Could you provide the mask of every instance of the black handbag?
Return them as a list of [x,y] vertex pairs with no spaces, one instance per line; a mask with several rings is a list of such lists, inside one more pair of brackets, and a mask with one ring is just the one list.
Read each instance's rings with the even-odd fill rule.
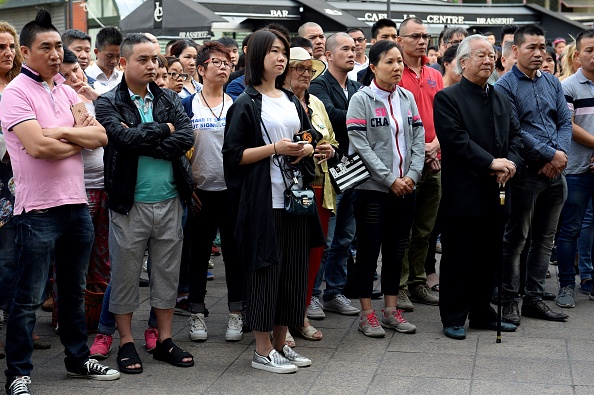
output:
[[[290,172],[292,180],[290,185],[287,185],[285,173],[281,167],[284,164],[280,163],[279,170],[286,188],[284,192],[284,207],[285,211],[288,215],[299,216],[310,216],[315,215],[316,211],[315,200],[315,195],[313,191],[309,189],[291,189],[296,185],[298,185],[296,181],[297,179],[292,168],[288,167]],[[261,124],[263,129],[271,144],[273,143],[265,126],[262,119]],[[274,155],[278,158],[277,154]]]

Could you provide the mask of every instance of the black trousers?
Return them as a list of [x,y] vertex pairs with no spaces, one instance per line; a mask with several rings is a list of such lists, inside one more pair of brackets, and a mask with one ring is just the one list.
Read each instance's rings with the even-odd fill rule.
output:
[[443,252],[441,261],[440,284],[440,315],[444,327],[451,326],[463,326],[468,318],[473,324],[478,324],[496,321],[496,313],[490,304],[490,297],[492,289],[492,280],[496,272],[496,268],[501,265],[504,224],[503,214],[481,217],[458,217],[444,216],[442,224],[442,246]]

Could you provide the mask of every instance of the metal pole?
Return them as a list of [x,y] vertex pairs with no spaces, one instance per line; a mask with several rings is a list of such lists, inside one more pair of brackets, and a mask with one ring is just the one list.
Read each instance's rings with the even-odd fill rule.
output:
[[68,29],[73,29],[73,7],[72,0],[68,0]]
[[391,19],[391,0],[387,0],[387,19]]

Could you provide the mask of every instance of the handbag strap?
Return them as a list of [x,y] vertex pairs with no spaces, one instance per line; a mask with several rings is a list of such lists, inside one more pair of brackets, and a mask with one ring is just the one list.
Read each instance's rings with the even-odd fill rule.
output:
[[[278,167],[286,189],[290,189],[295,185],[298,183],[295,175],[293,171],[293,169],[289,169],[291,173],[292,179],[292,183],[288,186],[286,182],[286,178],[284,173],[281,167],[282,164],[278,166]],[[264,131],[270,143],[274,145],[276,143],[273,143],[265,125],[261,116],[260,117],[260,121],[262,128]],[[279,158],[279,156],[276,152],[273,157]],[[255,109],[255,103],[254,99],[252,99],[253,106]],[[273,162],[274,164],[274,159]]]

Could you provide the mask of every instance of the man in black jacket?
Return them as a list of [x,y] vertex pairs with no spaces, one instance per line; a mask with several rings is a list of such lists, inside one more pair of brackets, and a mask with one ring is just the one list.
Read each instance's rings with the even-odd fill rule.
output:
[[[308,318],[320,319],[325,317],[319,299],[322,274],[325,273],[326,286],[323,297],[323,309],[341,314],[350,315],[357,315],[359,310],[351,305],[351,301],[342,294],[344,288],[347,282],[347,261],[349,257],[349,248],[355,236],[355,224],[353,210],[353,190],[337,196],[336,216],[330,219],[328,233],[328,242],[326,252],[315,283],[311,302],[308,311]],[[326,56],[328,63],[328,70],[311,83],[310,92],[323,102],[341,149],[344,153],[348,152],[349,142],[346,127],[346,116],[349,100],[358,90],[362,86],[358,82],[348,79],[347,73],[354,68],[355,52],[355,41],[346,33],[337,33],[328,37],[326,44]]]
[[121,63],[125,71],[123,79],[118,86],[98,99],[96,107],[97,118],[105,125],[109,141],[105,151],[105,183],[110,211],[109,245],[112,268],[110,310],[115,316],[121,339],[117,360],[123,373],[140,373],[142,369],[141,361],[135,349],[131,332],[132,313],[139,307],[138,282],[145,250],[148,245],[151,262],[151,304],[156,314],[159,339],[153,357],[183,367],[194,365],[192,355],[178,348],[171,340],[172,315],[176,300],[183,237],[181,200],[188,200],[191,190],[191,178],[187,179],[184,166],[185,154],[193,145],[192,127],[177,95],[173,91],[159,89],[153,81],[156,75],[158,51],[150,40],[142,34],[134,34],[127,37],[121,45]]
[[[490,304],[491,284],[497,265],[501,264],[504,223],[505,184],[522,164],[520,127],[507,98],[486,83],[494,68],[495,56],[493,47],[483,35],[473,35],[463,40],[458,50],[458,68],[462,75],[460,83],[439,92],[435,95],[434,121],[442,152],[442,190],[441,209],[444,217],[442,233],[443,247],[440,282],[440,311],[445,336],[456,339],[465,339],[464,325],[468,315],[471,327],[482,329],[497,329],[496,314]],[[516,325],[502,322],[502,331],[515,331]]]

